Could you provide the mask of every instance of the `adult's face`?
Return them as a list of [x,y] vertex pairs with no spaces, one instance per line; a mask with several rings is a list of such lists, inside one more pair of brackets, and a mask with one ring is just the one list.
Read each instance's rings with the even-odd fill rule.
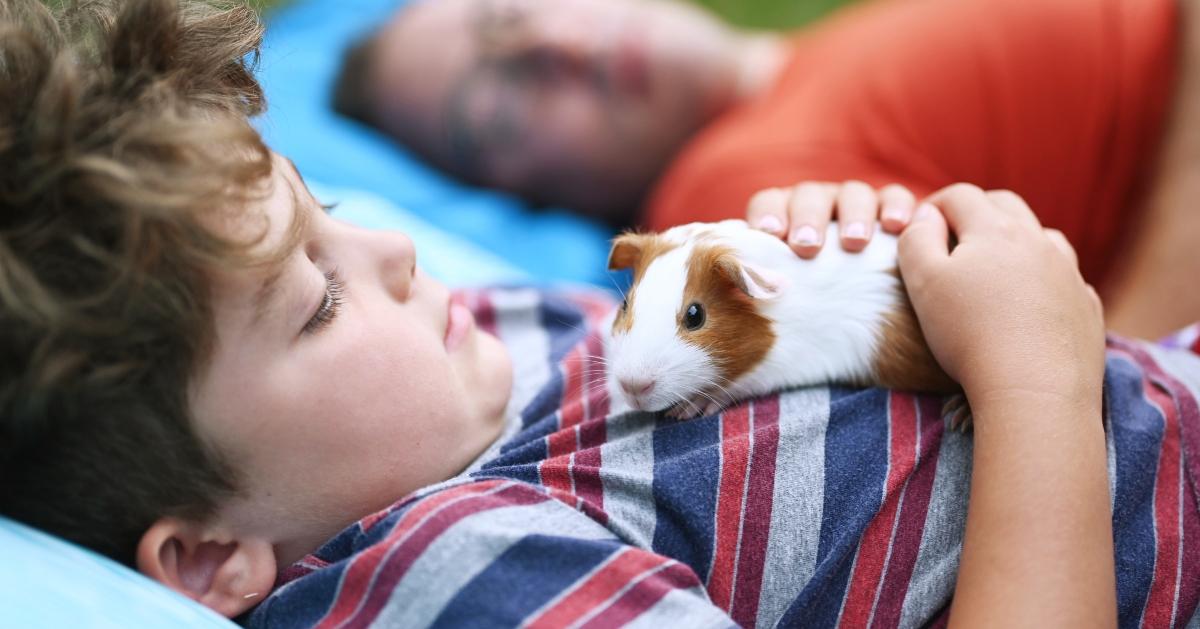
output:
[[712,17],[688,5],[660,0],[423,0],[399,12],[382,31],[376,47],[372,77],[376,111],[384,127],[444,167],[476,181],[586,211],[601,212],[635,203],[680,144],[730,99],[734,88],[737,36]]

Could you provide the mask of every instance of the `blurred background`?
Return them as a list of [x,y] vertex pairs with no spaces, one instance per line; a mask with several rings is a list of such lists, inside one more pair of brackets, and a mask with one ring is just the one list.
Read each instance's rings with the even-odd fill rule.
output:
[[[853,0],[692,0],[726,18],[729,22],[747,27],[781,29],[799,26]],[[293,3],[299,0],[251,0],[250,4],[265,14]]]

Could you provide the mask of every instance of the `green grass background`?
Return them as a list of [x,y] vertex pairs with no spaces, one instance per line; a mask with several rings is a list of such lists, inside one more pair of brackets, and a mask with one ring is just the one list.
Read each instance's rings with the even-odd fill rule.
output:
[[[834,9],[849,2],[849,0],[691,0],[706,7],[735,24],[747,27],[778,29],[786,29],[801,25]],[[290,4],[293,0],[250,0],[250,4],[265,14]]]

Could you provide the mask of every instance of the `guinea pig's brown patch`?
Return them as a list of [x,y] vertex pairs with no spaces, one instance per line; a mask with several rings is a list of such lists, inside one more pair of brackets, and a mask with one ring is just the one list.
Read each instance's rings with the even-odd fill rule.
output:
[[647,268],[653,260],[677,247],[678,244],[669,241],[657,234],[649,234],[628,232],[620,235],[614,240],[610,253],[608,264],[609,270],[632,269],[633,273],[632,283],[625,294],[625,300],[613,323],[613,333],[628,333],[633,324],[633,315],[627,304],[634,302],[638,286]]
[[[677,318],[680,338],[701,348],[712,357],[727,382],[737,379],[762,361],[774,343],[775,336],[769,319],[760,313],[754,299],[741,286],[740,265],[733,250],[727,246],[710,244],[696,244],[689,259],[683,302]],[[706,310],[705,323],[696,330],[687,330],[684,317],[691,303],[698,303]]]
[[877,383],[884,387],[909,391],[944,393],[960,391],[959,387],[939,366],[929,349],[898,272],[893,270],[900,286],[897,307],[885,315],[881,331],[881,337],[874,359]]

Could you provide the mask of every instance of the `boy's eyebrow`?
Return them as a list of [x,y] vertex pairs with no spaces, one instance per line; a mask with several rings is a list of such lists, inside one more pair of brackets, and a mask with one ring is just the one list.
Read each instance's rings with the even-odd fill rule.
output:
[[[295,164],[292,159],[285,156],[284,158],[291,167],[293,172],[300,181],[306,185],[308,185],[304,181],[303,177]],[[293,191],[293,197],[295,197],[294,190]]]
[[255,293],[252,323],[252,327],[257,326],[269,311],[279,292],[280,280],[286,268],[283,264],[276,264]]
[[[281,278],[286,270],[286,265],[282,261],[271,265],[270,271],[256,291],[253,300],[253,313],[251,327],[257,326],[269,311],[278,296]],[[291,198],[291,204],[293,219],[300,210],[298,198],[294,185],[288,179],[288,191]],[[299,173],[290,159],[286,160],[292,166],[299,178]]]

